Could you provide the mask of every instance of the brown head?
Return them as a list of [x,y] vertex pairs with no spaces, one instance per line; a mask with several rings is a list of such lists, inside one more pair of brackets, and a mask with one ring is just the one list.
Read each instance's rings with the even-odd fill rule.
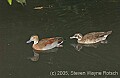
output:
[[40,41],[39,40],[37,35],[34,35],[30,37],[30,41],[29,39],[26,43],[29,43],[33,41],[35,45],[36,44]]

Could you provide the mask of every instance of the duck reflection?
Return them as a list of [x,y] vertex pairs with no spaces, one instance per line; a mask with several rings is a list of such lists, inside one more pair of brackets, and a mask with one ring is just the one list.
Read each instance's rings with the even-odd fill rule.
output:
[[[56,48],[52,49],[43,51],[33,50],[33,56],[28,58],[29,59],[32,61],[38,61],[40,57],[40,53],[56,53],[58,50],[58,48]],[[51,57],[50,60],[51,62]]]
[[107,40],[105,40],[103,41],[98,43],[92,44],[84,44],[76,43],[78,44],[72,43],[71,46],[72,46],[78,51],[82,51],[80,50],[84,47],[91,47],[96,48],[100,45],[103,44],[107,44]]

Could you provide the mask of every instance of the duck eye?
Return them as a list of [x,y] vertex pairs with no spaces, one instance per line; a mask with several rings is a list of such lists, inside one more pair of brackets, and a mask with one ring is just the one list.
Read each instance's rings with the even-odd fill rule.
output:
[[77,35],[74,36],[77,37]]

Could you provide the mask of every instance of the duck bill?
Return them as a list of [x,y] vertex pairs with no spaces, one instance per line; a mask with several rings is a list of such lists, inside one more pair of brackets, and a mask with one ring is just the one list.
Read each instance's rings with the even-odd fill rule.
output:
[[74,37],[70,37],[70,39],[74,39],[76,37],[72,36]]
[[30,43],[32,41],[30,40],[29,40],[25,43]]

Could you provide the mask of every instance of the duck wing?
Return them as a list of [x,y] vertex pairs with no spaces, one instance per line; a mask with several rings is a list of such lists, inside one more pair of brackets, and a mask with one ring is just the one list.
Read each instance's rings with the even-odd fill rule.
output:
[[102,37],[105,35],[107,35],[107,33],[105,32],[91,32],[93,33],[89,33],[83,36],[85,37],[81,38],[84,40],[89,39],[90,40]]
[[49,44],[51,44],[57,40],[54,38],[46,38],[41,40],[40,40],[38,44],[40,45],[44,45],[45,46]]
[[63,39],[62,37],[54,37],[52,38],[47,38],[40,40],[38,44],[40,45],[43,44],[46,46],[46,45],[51,44],[57,41],[58,43],[64,40]]

